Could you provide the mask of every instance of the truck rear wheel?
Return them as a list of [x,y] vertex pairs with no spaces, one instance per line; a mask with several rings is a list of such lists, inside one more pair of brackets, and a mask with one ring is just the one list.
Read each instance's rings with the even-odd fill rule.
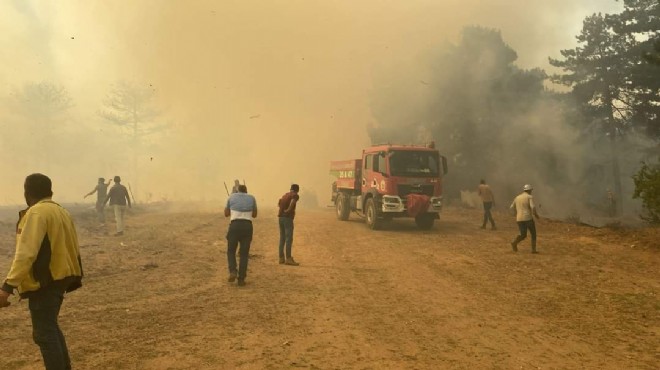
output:
[[379,218],[378,210],[377,210],[375,202],[373,198],[369,198],[366,202],[365,209],[366,222],[368,227],[373,230],[377,230],[381,228],[383,220]]
[[336,211],[337,219],[343,221],[348,220],[350,214],[350,210],[348,198],[347,194],[339,193],[337,195],[335,203],[336,207]]
[[424,230],[428,230],[432,228],[434,223],[435,219],[434,215],[426,213],[427,214],[421,214],[415,217],[415,222],[420,229]]

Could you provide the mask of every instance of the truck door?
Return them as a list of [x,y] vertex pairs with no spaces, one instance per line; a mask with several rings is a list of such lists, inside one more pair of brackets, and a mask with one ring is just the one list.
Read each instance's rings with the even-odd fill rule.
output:
[[363,194],[365,194],[373,189],[379,193],[383,193],[383,189],[380,187],[384,185],[383,179],[384,181],[383,173],[386,173],[386,162],[384,153],[372,153],[365,156],[363,161],[362,180],[361,188]]
[[361,186],[362,194],[366,194],[373,187],[374,175],[373,166],[374,158],[374,154],[368,154],[364,156],[363,162]]

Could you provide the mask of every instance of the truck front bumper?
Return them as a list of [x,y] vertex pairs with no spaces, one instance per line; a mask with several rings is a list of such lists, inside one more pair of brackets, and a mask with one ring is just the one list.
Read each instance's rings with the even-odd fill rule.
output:
[[[401,197],[397,196],[387,195],[382,196],[382,213],[399,213],[407,211],[406,202]],[[439,213],[442,208],[442,196],[438,197],[431,197],[427,211],[427,212],[432,213]]]

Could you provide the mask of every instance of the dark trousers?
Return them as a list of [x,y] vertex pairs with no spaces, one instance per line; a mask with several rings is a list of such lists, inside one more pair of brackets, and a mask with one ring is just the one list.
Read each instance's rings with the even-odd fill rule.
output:
[[486,228],[485,227],[488,221],[490,221],[491,227],[495,229],[495,223],[491,213],[492,205],[493,207],[493,202],[483,202],[484,212],[482,228]]
[[43,359],[46,370],[60,370],[71,369],[70,358],[64,336],[58,325],[58,316],[63,301],[64,293],[64,288],[53,286],[41,290],[30,296],[28,305],[31,316],[33,331],[33,340],[39,346]]
[[228,245],[227,251],[228,265],[230,274],[237,272],[236,250],[240,243],[239,251],[240,261],[238,268],[238,279],[243,280],[245,279],[247,272],[250,245],[253,237],[253,229],[252,222],[248,220],[235,220],[230,223],[227,235]]
[[[294,227],[294,223],[292,218],[288,217],[279,217],[280,240],[279,243],[279,258],[292,258],[292,248]],[[286,244],[286,255],[284,248]]]
[[514,241],[516,245],[527,237],[527,232],[529,231],[531,238],[531,242],[532,250],[535,251],[536,249],[536,232],[535,223],[533,219],[528,221],[521,221],[517,222],[519,229],[520,233]]

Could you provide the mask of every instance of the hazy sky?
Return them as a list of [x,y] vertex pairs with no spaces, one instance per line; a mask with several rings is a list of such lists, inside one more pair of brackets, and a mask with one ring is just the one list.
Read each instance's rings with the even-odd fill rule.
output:
[[[584,16],[596,12],[616,12],[622,5],[612,0],[405,0],[318,1],[304,0],[168,1],[14,1],[0,1],[0,98],[4,99],[27,82],[50,81],[67,87],[74,101],[72,125],[85,125],[90,133],[82,141],[102,142],[113,130],[96,115],[111,84],[121,79],[155,87],[164,113],[162,120],[172,123],[167,135],[153,139],[158,145],[145,147],[141,154],[141,192],[170,198],[223,197],[222,180],[245,179],[258,198],[271,202],[294,181],[317,191],[322,202],[329,197],[328,160],[357,158],[368,141],[365,126],[374,123],[369,110],[369,93],[380,71],[413,74],[421,58],[444,42],[456,40],[465,25],[479,25],[501,29],[504,39],[518,52],[520,66],[548,68],[547,56],[558,56],[559,49],[573,47]],[[61,200],[77,200],[94,185],[96,177],[129,173],[125,163],[103,153],[84,153],[104,160],[59,164],[49,173]],[[0,149],[3,160],[0,203],[21,202],[22,180],[26,174],[52,167],[25,168],[10,164],[13,155],[6,147]],[[0,135],[12,135],[16,128],[6,124],[7,105],[0,105]],[[47,150],[75,151],[80,149],[55,146]]]

